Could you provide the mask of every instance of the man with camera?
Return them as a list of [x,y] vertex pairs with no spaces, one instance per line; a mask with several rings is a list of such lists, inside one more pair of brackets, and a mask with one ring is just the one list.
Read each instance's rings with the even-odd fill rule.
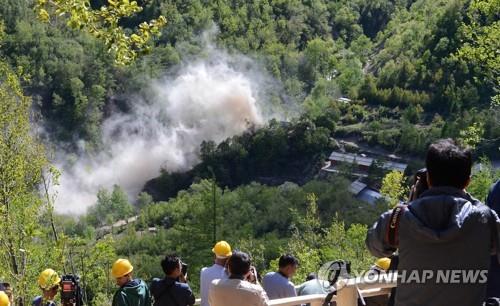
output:
[[210,306],[268,306],[268,298],[263,288],[258,284],[257,277],[257,273],[251,263],[250,255],[238,251],[233,253],[228,260],[227,267],[229,274],[229,279],[217,279],[212,282],[209,292],[209,297],[208,301]]
[[189,286],[186,282],[187,274],[187,265],[182,262],[180,258],[175,255],[168,255],[162,260],[161,265],[166,277],[162,279],[155,278],[151,285],[151,291],[154,298],[154,306],[190,306],[195,304],[195,298]]
[[397,248],[399,252],[398,277],[398,286],[395,298],[397,306],[411,306],[418,305],[435,306],[450,305],[473,306],[482,305],[486,295],[487,272],[490,265],[490,255],[499,244],[498,237],[500,233],[500,221],[493,211],[465,191],[471,180],[472,155],[470,151],[460,148],[449,138],[430,145],[426,158],[426,179],[429,189],[407,205],[399,206],[383,214],[368,232],[366,242],[368,248],[372,254],[378,257],[390,256]]

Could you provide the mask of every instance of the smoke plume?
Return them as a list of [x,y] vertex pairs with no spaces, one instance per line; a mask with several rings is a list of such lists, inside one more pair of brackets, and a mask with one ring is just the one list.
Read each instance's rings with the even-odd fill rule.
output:
[[161,168],[171,171],[186,171],[198,162],[199,146],[203,140],[221,141],[226,138],[243,132],[251,125],[260,125],[268,119],[258,101],[263,94],[255,82],[255,70],[244,71],[233,65],[240,60],[225,56],[213,57],[186,65],[178,71],[177,77],[169,77],[151,82],[149,99],[137,99],[131,103],[131,111],[124,113],[115,113],[104,121],[102,128],[103,151],[92,156],[81,154],[71,163],[66,160],[61,160],[56,163],[62,171],[59,186],[56,186],[57,197],[55,207],[59,213],[80,214],[96,202],[96,194],[100,188],[110,189],[115,184],[121,185],[132,199],[140,192],[145,182],[159,175]]

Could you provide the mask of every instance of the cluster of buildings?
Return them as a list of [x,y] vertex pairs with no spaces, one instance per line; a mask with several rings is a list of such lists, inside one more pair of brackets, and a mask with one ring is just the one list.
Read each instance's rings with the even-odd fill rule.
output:
[[326,173],[341,173],[348,169],[351,175],[357,178],[349,187],[349,191],[358,199],[367,203],[374,204],[379,199],[383,197],[378,190],[367,184],[364,179],[369,176],[370,168],[376,163],[377,166],[388,172],[395,170],[400,171],[404,173],[408,165],[400,160],[396,160],[395,156],[388,156],[382,160],[366,155],[368,154],[347,153],[335,151],[330,154],[328,161],[322,169],[322,171]]

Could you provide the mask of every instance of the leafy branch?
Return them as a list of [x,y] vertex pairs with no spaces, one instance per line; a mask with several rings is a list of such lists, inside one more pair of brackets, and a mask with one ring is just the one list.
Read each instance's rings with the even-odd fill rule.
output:
[[103,41],[108,51],[114,53],[115,59],[115,63],[119,65],[127,65],[134,61],[139,55],[150,51],[150,47],[148,44],[153,37],[161,35],[161,30],[166,24],[166,18],[161,16],[148,22],[141,23],[136,31],[131,34],[118,24],[122,18],[129,17],[142,11],[143,8],[138,5],[136,1],[122,0],[108,0],[108,5],[103,6],[99,9],[93,9],[90,4],[90,0],[37,0],[36,8],[39,19],[45,22],[50,22],[60,17],[65,17],[67,26],[73,29],[82,30]]

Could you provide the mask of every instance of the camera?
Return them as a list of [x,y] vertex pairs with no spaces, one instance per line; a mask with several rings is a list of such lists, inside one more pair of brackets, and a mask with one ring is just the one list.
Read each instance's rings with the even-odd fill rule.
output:
[[188,265],[186,263],[182,262],[181,263],[182,267],[181,272],[185,277],[187,275]]
[[188,265],[182,261],[180,261],[181,265],[181,275],[175,280],[178,282],[184,282],[188,281],[186,279],[188,267]]
[[427,169],[425,168],[421,168],[423,169],[418,170],[414,176],[413,180],[413,184],[410,192],[409,201],[412,201],[418,199],[421,195],[424,192],[429,189],[429,187],[427,183]]
[[64,306],[79,306],[83,305],[83,292],[80,285],[80,280],[78,276],[69,274],[61,276],[61,304]]

